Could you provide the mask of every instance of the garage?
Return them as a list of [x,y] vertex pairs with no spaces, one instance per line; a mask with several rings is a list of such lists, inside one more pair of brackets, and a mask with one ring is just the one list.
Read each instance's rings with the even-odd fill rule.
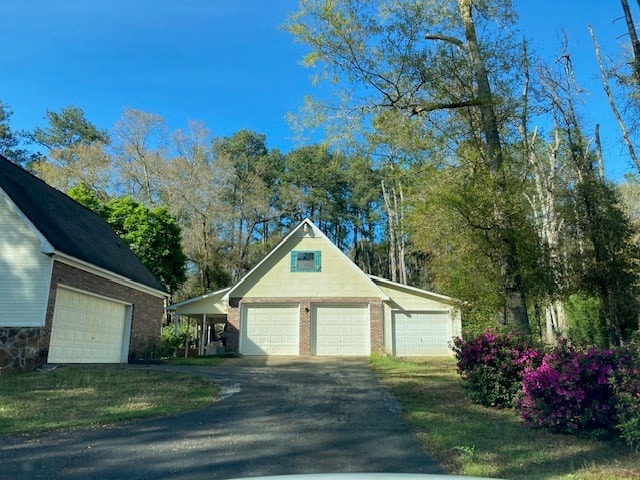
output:
[[398,356],[435,356],[452,355],[448,345],[454,337],[451,318],[449,311],[434,311],[430,312],[393,312],[393,332],[394,354]]
[[370,354],[369,305],[316,305],[312,307],[313,354],[320,356],[365,356]]
[[299,305],[243,305],[243,326],[240,341],[240,353],[244,355],[299,355]]
[[130,309],[127,304],[73,290],[58,287],[53,317],[48,359],[48,363],[120,363],[127,360],[128,343],[128,320]]

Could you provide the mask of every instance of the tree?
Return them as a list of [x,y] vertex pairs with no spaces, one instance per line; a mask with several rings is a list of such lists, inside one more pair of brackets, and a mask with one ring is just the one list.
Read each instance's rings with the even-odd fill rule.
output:
[[185,281],[185,258],[181,248],[180,241],[181,230],[179,226],[170,215],[166,207],[149,208],[136,202],[131,197],[124,197],[111,200],[105,204],[104,218],[139,257],[146,266],[167,288],[171,294]]
[[20,148],[20,139],[18,134],[11,129],[10,120],[13,113],[7,104],[0,100],[0,155],[2,155],[13,162],[24,166],[28,161],[28,155],[26,151]]
[[[515,230],[519,219],[511,217],[517,211],[505,202],[511,197],[510,159],[503,144],[507,135],[509,84],[515,63],[509,56],[509,38],[496,28],[495,24],[508,24],[513,17],[509,2],[464,0],[441,2],[338,0],[301,0],[300,11],[289,18],[287,29],[312,50],[305,58],[306,65],[325,67],[321,78],[327,78],[345,89],[333,98],[340,98],[340,104],[322,110],[322,105],[314,104],[314,114],[331,111],[333,117],[352,123],[356,117],[371,126],[371,117],[390,109],[421,118],[426,128],[446,129],[450,140],[472,145],[472,155],[487,174],[478,177],[491,190],[488,228],[494,240],[490,244],[499,269],[507,321],[513,330],[528,334],[529,325]],[[335,111],[343,113],[337,118]]]
[[636,271],[637,253],[633,242],[634,232],[628,217],[624,213],[617,190],[603,178],[597,165],[602,154],[591,149],[580,120],[577,105],[580,90],[575,81],[570,55],[565,53],[561,56],[559,64],[560,72],[545,74],[546,91],[557,125],[563,137],[568,162],[574,173],[574,183],[571,190],[570,209],[567,215],[575,245],[572,255],[572,268],[575,273],[575,283],[580,292],[599,297],[600,315],[610,346],[619,345],[630,337],[632,331],[637,328],[639,308],[637,298],[638,275]]
[[172,213],[183,228],[183,240],[184,250],[190,265],[190,277],[184,287],[186,297],[202,294],[229,285],[231,279],[226,263],[227,258],[221,224],[219,220],[225,210],[224,197],[224,186],[230,173],[215,170],[211,136],[204,124],[197,122],[190,122],[187,129],[175,132],[172,137],[176,152],[176,156],[172,158],[164,172],[162,190]]
[[96,192],[89,187],[86,183],[81,182],[71,188],[66,192],[68,196],[101,216],[104,217],[105,214],[104,203],[99,197]]
[[305,218],[310,218],[324,231],[329,235],[333,242],[341,248],[344,248],[347,231],[345,224],[349,219],[347,208],[346,160],[344,156],[331,152],[327,146],[321,145],[312,145],[292,150],[287,156],[287,171],[284,177],[286,183],[295,188],[297,194],[295,201],[295,212],[292,216],[295,223]]
[[[109,143],[109,137],[106,130],[98,130],[96,126],[87,120],[82,109],[72,105],[67,107],[63,107],[59,113],[49,110],[45,113],[45,117],[49,125],[43,128],[37,127],[27,136],[34,142],[45,147],[49,150],[63,150],[69,147],[80,145],[88,145],[94,142]],[[65,161],[72,161],[74,157],[68,157],[60,152],[60,160]]]
[[221,201],[224,205],[217,220],[224,230],[222,238],[226,245],[227,262],[232,281],[237,281],[251,266],[252,245],[257,241],[267,242],[268,238],[261,234],[270,232],[266,225],[279,216],[275,210],[278,184],[276,180],[282,171],[282,167],[279,163],[282,157],[271,154],[267,148],[265,135],[246,130],[242,130],[229,137],[215,139],[213,144],[214,162],[212,167],[220,184]]
[[48,122],[46,128],[36,127],[34,131],[26,134],[29,140],[46,148],[46,155],[39,154],[33,155],[32,168],[39,177],[54,187],[64,191],[79,183],[85,183],[105,197],[110,175],[111,161],[105,150],[110,140],[106,130],[100,130],[85,118],[83,110],[73,106],[61,108],[60,113],[47,111],[45,116]]
[[113,229],[129,246],[142,262],[158,279],[167,289],[168,293],[174,293],[186,278],[185,264],[186,260],[181,247],[181,228],[171,216],[166,207],[149,208],[136,202],[130,197],[114,198],[105,203],[85,184],[81,183],[71,188],[67,193],[70,197],[94,211],[105,219]]
[[126,109],[113,128],[115,162],[122,185],[122,189],[126,194],[149,206],[162,204],[160,183],[167,163],[166,145],[168,137],[164,120],[161,116],[132,109]]

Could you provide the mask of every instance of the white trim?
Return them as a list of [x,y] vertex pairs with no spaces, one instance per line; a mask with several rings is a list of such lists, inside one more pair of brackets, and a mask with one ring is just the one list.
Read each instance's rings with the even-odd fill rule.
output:
[[402,284],[380,277],[372,275],[368,275],[373,282],[379,282],[383,284],[387,284],[391,286],[407,290],[411,292],[424,295],[436,299],[453,304],[458,303],[459,301],[450,297],[421,289],[407,285]]
[[62,252],[55,250],[54,253],[54,260],[80,269],[85,271],[108,279],[116,283],[154,296],[160,298],[165,298],[169,297],[169,294],[145,285],[141,284],[123,276],[81,260]]
[[207,299],[223,292],[225,292],[231,289],[231,287],[227,287],[222,289],[221,289],[207,293],[199,296],[176,303],[170,305],[165,309],[172,311],[179,307],[201,300]]
[[308,217],[299,224],[286,236],[255,266],[237,283],[223,296],[221,300],[228,300],[233,292],[241,285],[273,255],[291,238],[302,229],[304,235],[309,235],[323,237],[328,245],[343,258],[372,289],[377,291],[383,302],[390,300],[387,294],[382,291],[373,281],[370,277],[363,272],[354,262],[332,242],[322,232]]
[[131,304],[126,307],[125,312],[125,319],[123,335],[124,335],[123,340],[121,356],[121,363],[128,363],[129,355],[130,342],[132,330],[133,304],[132,306]]
[[42,253],[48,255],[54,253],[54,248],[46,238],[35,226],[28,218],[13,201],[9,195],[0,187],[0,195],[7,203],[11,211],[17,215],[34,234],[40,242],[40,248]]
[[58,288],[65,290],[71,291],[82,294],[98,298],[108,301],[121,304],[126,306],[130,306],[133,304],[130,302],[128,302],[117,299],[89,291],[79,288],[69,286],[63,283],[59,283]]

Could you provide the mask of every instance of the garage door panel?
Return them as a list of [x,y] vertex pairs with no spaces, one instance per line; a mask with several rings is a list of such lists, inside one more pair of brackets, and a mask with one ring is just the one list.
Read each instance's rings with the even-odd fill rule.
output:
[[449,312],[393,312],[394,353],[398,356],[426,356],[431,355],[440,356],[451,355],[449,344],[453,337],[452,324]]
[[240,349],[242,354],[247,355],[299,355],[299,305],[244,305],[243,310],[242,334]]
[[127,306],[121,303],[93,296],[80,292],[59,288],[56,297],[53,319],[48,361],[62,363],[120,363],[123,359],[123,348],[125,340],[125,327],[127,323]]
[[368,305],[337,305],[313,305],[312,319],[314,334],[314,343],[313,354],[320,356],[361,356],[370,354],[369,312]]

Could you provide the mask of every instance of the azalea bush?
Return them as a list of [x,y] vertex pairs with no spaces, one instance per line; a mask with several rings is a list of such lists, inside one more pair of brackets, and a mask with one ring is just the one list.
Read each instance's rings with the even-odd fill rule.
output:
[[631,448],[640,449],[640,350],[635,342],[620,349],[578,348],[565,339],[559,339],[558,344],[547,353],[529,339],[516,336],[486,331],[468,340],[455,339],[452,347],[456,355],[458,371],[464,379],[469,396],[475,402],[487,406],[515,406],[526,423],[558,433],[587,435],[598,438],[619,435]]
[[516,406],[527,423],[561,433],[572,433],[587,432],[597,435],[611,432],[615,424],[616,401],[613,388],[609,379],[616,363],[617,355],[613,350],[592,348],[587,350],[576,349],[564,339],[560,339],[558,344],[551,353],[544,356],[540,366],[535,368],[529,367],[522,378],[522,393],[516,401]]
[[521,389],[522,376],[526,368],[539,365],[542,355],[541,351],[531,339],[524,337],[508,334],[500,334],[488,330],[468,340],[454,339],[453,348],[457,361],[458,372],[465,380],[465,386],[471,399],[475,402],[487,406],[494,406],[503,407],[512,406],[515,397]]

